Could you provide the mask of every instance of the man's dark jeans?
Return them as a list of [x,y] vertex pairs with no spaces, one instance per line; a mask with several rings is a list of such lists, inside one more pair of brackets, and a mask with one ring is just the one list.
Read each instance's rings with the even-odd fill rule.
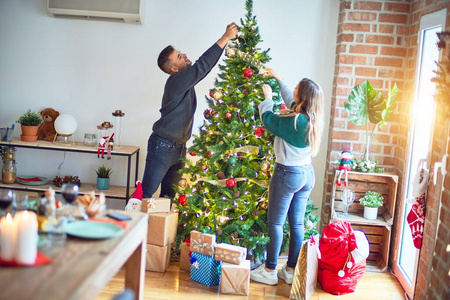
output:
[[152,133],[148,141],[146,164],[142,184],[144,198],[150,198],[156,191],[161,183],[160,197],[166,196],[175,197],[175,192],[173,188],[173,184],[177,184],[181,178],[181,174],[177,172],[183,167],[183,163],[179,159],[186,156],[186,148],[185,144],[180,144],[164,138]]

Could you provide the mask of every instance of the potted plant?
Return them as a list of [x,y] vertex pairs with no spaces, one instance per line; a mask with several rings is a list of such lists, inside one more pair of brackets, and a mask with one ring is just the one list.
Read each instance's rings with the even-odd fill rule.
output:
[[[395,84],[389,92],[387,100],[385,99],[381,92],[373,88],[367,80],[360,85],[356,85],[352,90],[348,97],[348,101],[344,103],[344,107],[348,114],[349,121],[356,125],[362,126],[366,125],[366,134],[365,149],[363,157],[361,160],[356,159],[353,165],[353,170],[364,172],[372,172],[377,171],[382,172],[385,170],[376,168],[376,162],[373,162],[370,156],[370,147],[373,136],[379,125],[381,127],[387,123],[392,115],[397,105],[396,100],[399,90]],[[373,124],[373,127],[370,132],[369,122]]]
[[30,108],[28,111],[21,116],[20,117],[16,122],[21,124],[22,133],[21,138],[22,141],[27,141],[31,142],[33,141],[37,141],[37,134],[39,125],[43,122],[43,120],[40,114],[36,112],[32,112]]
[[104,165],[100,165],[96,171],[97,175],[97,189],[101,190],[105,190],[109,189],[109,186],[110,176],[112,172],[112,169]]
[[378,211],[378,207],[382,206],[383,204],[383,196],[379,193],[371,191],[365,192],[365,196],[360,199],[360,204],[364,206],[364,218],[371,220],[375,220],[377,217]]

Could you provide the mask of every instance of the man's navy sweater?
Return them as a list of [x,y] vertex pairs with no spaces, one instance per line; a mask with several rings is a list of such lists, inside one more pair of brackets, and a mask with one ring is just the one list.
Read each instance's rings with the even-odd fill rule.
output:
[[215,65],[220,57],[223,50],[219,45],[215,43],[191,66],[182,71],[172,75],[167,79],[162,100],[162,105],[160,110],[161,116],[159,120],[153,124],[153,132],[159,136],[181,144],[187,142],[191,136],[192,132],[194,114],[196,109],[197,103],[196,94],[194,89],[195,85],[207,75]]

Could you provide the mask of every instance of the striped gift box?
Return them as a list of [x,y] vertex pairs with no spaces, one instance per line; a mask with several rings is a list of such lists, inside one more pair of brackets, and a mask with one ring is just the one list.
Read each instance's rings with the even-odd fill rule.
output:
[[213,257],[200,254],[192,251],[191,258],[190,277],[191,279],[207,286],[212,286],[219,285],[220,281],[220,278],[222,262],[220,261],[216,261]]

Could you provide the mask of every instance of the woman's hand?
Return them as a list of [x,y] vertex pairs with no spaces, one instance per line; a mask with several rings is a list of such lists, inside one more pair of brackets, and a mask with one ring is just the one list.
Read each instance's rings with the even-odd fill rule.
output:
[[264,71],[264,76],[270,76],[274,78],[278,81],[282,80],[281,79],[281,78],[274,70],[270,68],[266,68]]
[[262,88],[264,95],[265,99],[272,99],[272,88],[267,84],[263,84]]

